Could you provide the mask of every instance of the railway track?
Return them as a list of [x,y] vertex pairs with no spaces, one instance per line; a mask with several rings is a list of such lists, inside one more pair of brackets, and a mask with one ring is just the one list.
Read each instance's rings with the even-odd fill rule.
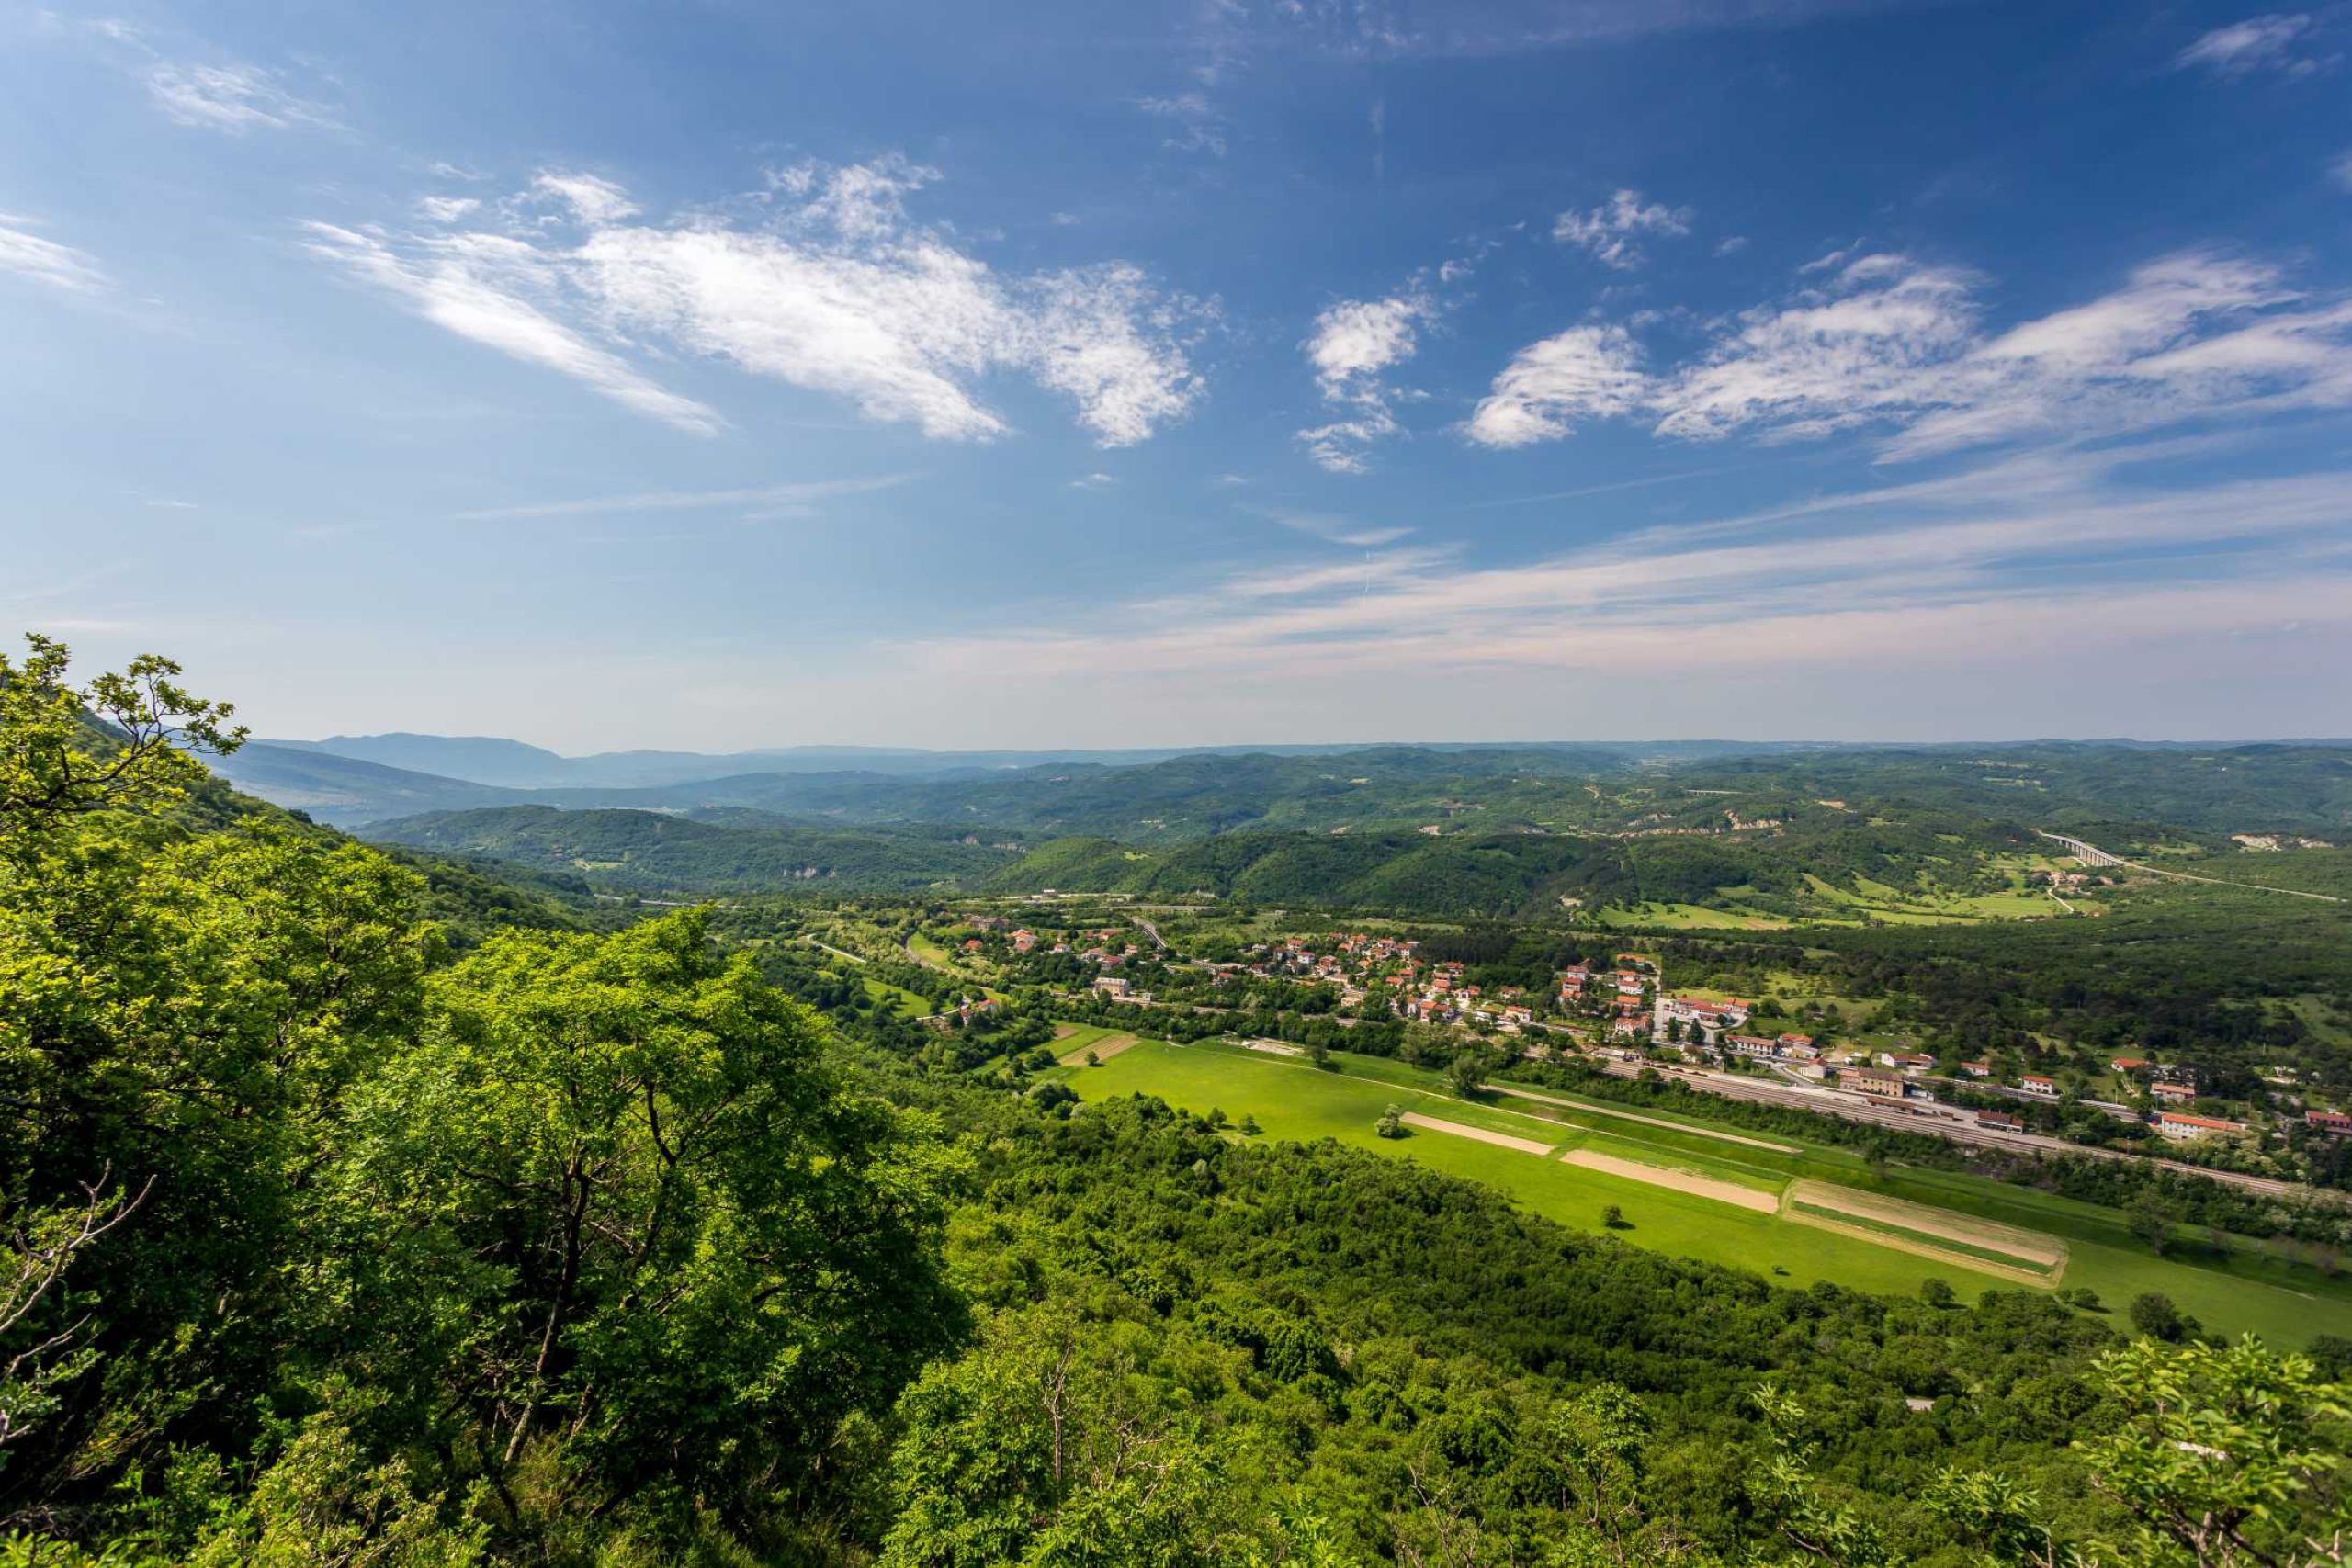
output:
[[[1699,1091],[1940,1138],[1958,1144],[2051,1156],[2063,1155],[2150,1165],[2294,1202],[2352,1207],[2352,1194],[2273,1179],[2067,1142],[2037,1134],[2002,1133],[1948,1117],[1876,1104],[1854,1097],[1792,1089],[1691,1069],[1665,1069],[1672,1077]],[[1636,1077],[1644,1065],[1605,1059],[1599,1065],[1613,1077]]]

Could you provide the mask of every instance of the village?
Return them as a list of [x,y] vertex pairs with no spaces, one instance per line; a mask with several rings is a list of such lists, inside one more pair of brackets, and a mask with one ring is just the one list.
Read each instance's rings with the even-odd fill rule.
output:
[[[971,923],[993,933],[1012,957],[1040,953],[1070,958],[1095,970],[1090,989],[1104,999],[1148,1007],[1154,998],[1131,972],[1145,958],[1208,976],[1212,985],[1268,980],[1330,989],[1342,1023],[1381,1017],[1521,1043],[1521,1053],[1532,1059],[1570,1053],[1619,1064],[1720,1070],[1766,1083],[1969,1124],[1985,1134],[2026,1135],[2031,1124],[2022,1110],[2032,1103],[2082,1105],[2178,1145],[2232,1139],[2260,1141],[2264,1128],[2243,1115],[2221,1115],[2188,1070],[2128,1052],[2108,1056],[2104,1074],[2065,1084],[2049,1072],[2002,1072],[1987,1058],[1943,1062],[1927,1052],[1867,1043],[1828,1043],[1801,1030],[1757,1027],[1755,1005],[1734,996],[1674,994],[1665,988],[1657,959],[1640,953],[1617,953],[1610,964],[1573,964],[1558,971],[1548,991],[1479,985],[1464,961],[1430,958],[1410,936],[1345,931],[1289,936],[1250,945],[1237,960],[1182,959],[1120,926],[1078,929],[1047,939],[1002,917],[978,916]],[[2299,1111],[2303,1124],[2330,1137],[2352,1136],[2352,1114],[2312,1108]]]

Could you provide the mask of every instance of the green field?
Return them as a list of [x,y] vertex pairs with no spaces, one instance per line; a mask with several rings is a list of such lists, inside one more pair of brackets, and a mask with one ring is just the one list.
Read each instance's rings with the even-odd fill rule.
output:
[[1627,907],[1607,907],[1598,910],[1596,918],[1604,926],[1635,929],[1679,930],[1783,930],[1794,923],[1791,919],[1759,914],[1751,915],[1690,903],[1644,903]]
[[[1857,875],[1847,887],[1808,872],[1798,912],[1705,904],[1649,902],[1600,908],[1592,917],[1603,926],[1658,930],[1781,930],[1799,925],[1852,926],[1873,920],[1886,924],[1971,924],[1992,920],[2047,919],[2064,915],[2063,908],[2028,882],[2029,874],[2050,863],[2042,856],[1996,856],[1991,864],[2007,885],[2000,890],[1971,895],[1922,883],[1908,888]],[[1754,886],[1718,886],[1716,893],[1737,907],[1761,896]]]
[[1101,1041],[1127,1032],[1099,1024],[1064,1021],[1057,1023],[1055,1039],[1051,1042],[1051,1049],[1059,1059],[1082,1061],[1084,1052]]
[[857,977],[870,999],[878,1004],[889,1006],[904,1017],[919,1018],[932,1011],[928,998],[910,990],[861,976]]
[[[2116,1212],[1966,1174],[1895,1167],[1875,1179],[1853,1151],[1709,1123],[1697,1118],[1559,1096],[1565,1106],[1491,1097],[1470,1102],[1448,1094],[1437,1076],[1393,1060],[1339,1054],[1337,1074],[1298,1061],[1213,1042],[1185,1047],[1149,1039],[1093,1068],[1068,1067],[1059,1074],[1086,1100],[1144,1092],[1193,1111],[1254,1115],[1267,1137],[1325,1138],[1421,1163],[1507,1191],[1532,1212],[1580,1230],[1599,1231],[1604,1205],[1617,1204],[1630,1226],[1612,1234],[1637,1246],[1757,1272],[1797,1287],[1823,1280],[1877,1292],[1911,1293],[1934,1276],[1966,1292],[2017,1283],[1968,1267],[1963,1245],[1948,1258],[1929,1258],[1657,1185],[1563,1163],[1558,1154],[1578,1148],[1776,1193],[1798,1175],[1882,1193],[2059,1237],[2070,1250],[2063,1284],[2095,1291],[2116,1321],[2134,1295],[2159,1290],[2213,1330],[2257,1333],[2274,1343],[2300,1347],[2318,1333],[2352,1334],[2352,1283],[2268,1255],[2251,1241],[2187,1258],[2159,1258],[2132,1237]],[[1544,1157],[1430,1129],[1394,1141],[1378,1138],[1373,1125],[1387,1107],[1545,1143],[1555,1153]],[[1795,1146],[1792,1153],[1728,1141],[1721,1134]]]

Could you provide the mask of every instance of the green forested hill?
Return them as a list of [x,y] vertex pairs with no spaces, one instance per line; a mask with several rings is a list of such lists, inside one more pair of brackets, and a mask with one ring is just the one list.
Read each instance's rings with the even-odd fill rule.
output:
[[1621,837],[1521,832],[1492,834],[1244,832],[1156,849],[1091,839],[1051,842],[994,873],[985,886],[996,891],[1111,891],[1170,897],[1198,891],[1262,902],[1361,908],[1433,915],[1559,914],[1564,897],[1585,904],[1728,903],[1721,889],[1738,889],[1740,909],[1792,916],[1824,908],[1850,917],[1851,911],[1824,902],[1815,877],[1835,888],[1862,878],[1883,885],[1960,891],[2000,885],[1989,857],[2022,852],[2034,842],[2025,831],[1944,812],[1902,823],[1818,812],[1789,830],[1738,835],[1660,833]]
[[[407,865],[380,851],[209,789],[176,738],[233,745],[224,712],[178,691],[160,660],[121,683],[77,690],[56,647],[0,665],[0,1565],[39,1568],[1380,1568],[1385,1564],[2030,1564],[2185,1562],[2197,1530],[2230,1529],[2233,1562],[2316,1567],[2342,1492],[2346,1346],[2317,1344],[2321,1361],[2211,1345],[2165,1303],[2064,1303],[2038,1291],[1883,1299],[1670,1260],[1521,1213],[1495,1192],[1332,1143],[1280,1145],[1144,1100],[1086,1105],[964,1075],[938,1035],[899,1021],[846,1040],[686,911],[607,931],[564,929],[564,880],[502,894],[494,869]],[[1229,871],[1302,881],[1351,871],[1295,843]]]
[[1894,799],[2065,828],[2109,822],[2167,823],[2201,833],[2279,832],[2352,837],[2352,746],[2342,743],[2192,747],[2069,742],[1832,751],[1785,757],[1714,759],[1684,771],[1679,782],[1692,787],[1777,789],[1793,795]]
[[1826,799],[1860,813],[1940,811],[2054,828],[2157,823],[2218,840],[2238,831],[2352,838],[2352,745],[2312,743],[2207,749],[2122,743],[2033,742],[1908,748],[1378,747],[1317,754],[1198,753],[1135,763],[1077,762],[957,769],[918,775],[878,772],[749,771],[648,786],[497,788],[305,749],[251,745],[219,764],[238,785],[335,822],[353,825],[433,810],[521,804],[681,812],[732,807],[776,813],[805,823],[992,825],[1032,838],[1089,836],[1159,845],[1234,831],[1421,829],[1487,833],[1529,829],[1614,832],[1722,827],[1732,815],[1748,820],[1820,813]]
[[475,811],[428,814],[375,825],[367,830],[370,839],[451,854],[484,856],[536,869],[582,875],[604,886],[646,891],[773,892],[807,885],[835,892],[905,891],[984,877],[1013,858],[1013,851],[973,843],[945,830],[873,831],[718,826],[651,812],[627,810],[565,811],[547,806],[521,806]]

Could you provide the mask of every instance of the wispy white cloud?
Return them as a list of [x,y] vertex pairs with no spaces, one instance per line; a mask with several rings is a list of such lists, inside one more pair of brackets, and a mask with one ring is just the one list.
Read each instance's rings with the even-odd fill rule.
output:
[[1011,423],[984,400],[980,381],[993,372],[1015,372],[1075,404],[1079,422],[1106,447],[1135,444],[1190,412],[1204,389],[1186,350],[1215,318],[1214,304],[1167,293],[1125,262],[1009,277],[905,214],[905,197],[938,175],[899,158],[842,167],[805,164],[780,172],[742,213],[705,211],[675,223],[642,221],[626,190],[598,176],[549,171],[534,180],[532,200],[559,207],[569,220],[552,232],[522,204],[505,203],[475,230],[419,235],[311,225],[314,250],[406,299],[444,327],[574,376],[623,403],[689,429],[715,429],[719,417],[705,405],[665,391],[623,356],[635,344],[664,344],[846,400],[870,420],[908,423],[937,439],[992,439]]
[[1295,437],[1317,463],[1329,472],[1354,474],[1369,470],[1368,448],[1401,431],[1391,406],[1404,394],[1388,383],[1387,373],[1413,357],[1418,348],[1418,331],[1434,316],[1435,305],[1427,293],[1417,288],[1376,300],[1341,300],[1322,310],[1303,346],[1325,404],[1345,412],[1345,417],[1298,431]]
[[615,353],[557,318],[562,287],[556,261],[522,241],[480,234],[404,239],[312,221],[302,226],[305,249],[407,303],[426,320],[456,334],[575,378],[625,407],[697,434],[715,434],[725,423],[713,408],[662,387]]
[[428,195],[418,199],[416,206],[419,214],[430,221],[440,223],[453,222],[478,211],[483,204],[476,197]]
[[40,225],[29,218],[0,212],[0,273],[12,274],[45,287],[74,294],[94,294],[107,288],[108,279],[95,259],[86,253],[31,231]]
[[334,128],[338,122],[332,109],[292,90],[282,73],[182,39],[160,46],[144,28],[118,17],[99,17],[82,23],[90,34],[101,39],[117,62],[141,81],[152,102],[175,123],[232,134],[308,126]]
[[1352,59],[1410,59],[1435,56],[1486,56],[1578,47],[1652,35],[1796,27],[1827,17],[1916,8],[1933,0],[1551,0],[1532,6],[1523,0],[1452,0],[1442,6],[1414,4],[1409,0],[1219,0],[1204,9],[1217,17],[1235,43],[1246,39],[1285,48],[1306,47]]
[[2295,75],[2311,74],[2327,62],[2307,51],[2314,28],[2314,17],[2305,13],[2269,13],[2222,27],[2203,34],[2181,51],[2176,62],[2182,69],[2200,68],[2226,77],[2243,77],[2259,71],[2278,71]]
[[1490,447],[1515,447],[1565,437],[1579,422],[1627,413],[1641,404],[1648,387],[1638,347],[1624,328],[1612,325],[1576,326],[1518,351],[1474,412],[1465,430],[1472,442]]
[[571,498],[461,511],[452,515],[460,521],[503,521],[638,512],[773,507],[812,503],[849,495],[872,493],[902,485],[910,476],[903,473],[832,479],[793,481],[767,486],[680,491],[635,492],[617,495]]
[[1102,607],[1101,622],[924,644],[912,651],[914,669],[988,667],[1049,682],[1114,654],[1138,692],[1228,691],[1230,676],[1272,671],[1305,711],[1392,694],[1398,681],[1475,681],[1525,692],[1574,673],[1736,669],[1765,680],[1800,669],[1951,671],[1991,657],[2040,659],[2147,640],[2269,637],[2286,621],[2352,634],[2352,553],[2339,535],[2352,495],[2352,471],[2185,486],[2115,487],[2109,455],[1995,463],[1930,486],[1893,486],[1690,529],[1653,529],[1532,561],[1469,565],[1440,548],[1386,551],[1362,561],[1241,571],[1185,595]]
[[1917,371],[1962,349],[1974,329],[1975,309],[1967,276],[1951,270],[1917,265],[1900,256],[1872,255],[1845,264],[1832,290],[1808,294],[1792,305],[1751,312],[1710,349],[1705,359],[1655,389],[1661,434],[1702,438],[1770,421],[1782,434],[1816,434],[1916,406],[1922,391]]
[[594,227],[638,214],[639,209],[621,186],[594,175],[544,170],[531,182],[534,195],[565,208],[578,222]]
[[1141,97],[1135,106],[1148,115],[1170,123],[1171,129],[1161,144],[1170,150],[1202,153],[1221,158],[1228,152],[1225,118],[1204,93],[1195,90],[1168,96]]
[[144,79],[153,100],[175,123],[236,134],[256,130],[281,130],[301,125],[332,126],[334,117],[322,106],[301,98],[286,88],[277,72],[241,62],[214,64],[158,60],[147,69]]
[[1605,265],[1619,270],[1634,270],[1645,258],[1639,243],[1643,236],[1679,237],[1688,235],[1692,213],[1689,208],[1670,209],[1662,204],[1645,201],[1638,191],[1621,188],[1604,204],[1586,211],[1566,211],[1556,216],[1552,231],[1555,240],[1584,249]]
[[1411,532],[1410,528],[1396,525],[1367,525],[1352,516],[1276,506],[1243,506],[1242,511],[1288,529],[1330,543],[1354,548],[1373,548],[1395,542]]
[[1781,441],[1863,427],[1885,429],[1884,454],[1900,458],[2031,436],[2074,437],[2153,429],[2192,418],[2352,403],[2352,299],[2311,298],[2288,286],[2274,265],[2200,250],[2147,263],[2108,296],[1992,333],[1985,330],[1974,276],[1897,254],[1838,253],[1804,269],[1821,278],[1785,301],[1746,312],[1717,329],[1690,361],[1652,374],[1641,368],[1638,348],[1623,327],[1583,325],[1520,351],[1468,424],[1471,439],[1505,447],[1560,437],[1580,420],[1645,413],[1663,437],[1712,440],[1742,431]]

